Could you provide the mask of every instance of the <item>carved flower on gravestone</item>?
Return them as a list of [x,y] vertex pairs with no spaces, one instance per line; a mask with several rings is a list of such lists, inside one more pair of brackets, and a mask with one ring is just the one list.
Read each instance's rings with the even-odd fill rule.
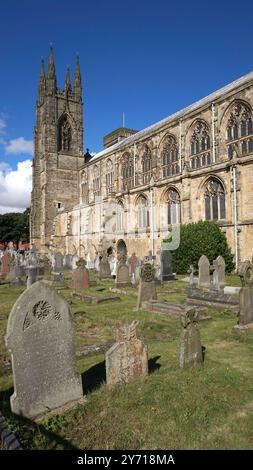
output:
[[36,319],[40,320],[44,320],[50,315],[53,313],[53,307],[46,301],[43,300],[36,303],[33,308],[33,315]]
[[155,272],[153,266],[149,263],[145,263],[141,269],[141,274],[140,272],[141,278],[144,282],[152,282],[154,279]]

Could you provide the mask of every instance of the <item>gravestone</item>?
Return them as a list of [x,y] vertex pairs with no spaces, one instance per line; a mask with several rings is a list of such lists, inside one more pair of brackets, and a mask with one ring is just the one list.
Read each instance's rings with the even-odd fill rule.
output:
[[115,283],[116,287],[120,287],[130,285],[129,270],[128,266],[126,264],[122,264],[120,262],[117,268]]
[[57,272],[61,271],[63,268],[63,255],[59,252],[58,252],[54,254],[54,271]]
[[66,269],[71,269],[72,267],[72,255],[70,254],[66,254],[65,259],[65,265]]
[[56,284],[63,285],[64,283],[64,276],[62,272],[52,272],[53,280],[54,283]]
[[110,266],[108,260],[107,253],[104,253],[101,260],[100,259],[99,270],[99,277],[100,279],[104,279],[111,278],[111,273]]
[[129,326],[125,325],[117,330],[116,343],[106,352],[106,379],[108,386],[127,383],[134,379],[148,374],[148,358],[147,347],[143,340],[137,338],[137,334],[136,330],[139,322],[135,320]]
[[37,267],[35,266],[29,266],[25,269],[27,276],[27,288],[29,287],[37,281]]
[[1,259],[1,269],[0,273],[2,277],[4,277],[9,274],[10,270],[11,258],[9,254],[4,254]]
[[153,300],[157,300],[157,296],[155,278],[155,270],[153,266],[149,263],[146,262],[141,268],[140,273],[140,279],[138,295],[137,304],[137,309],[140,309],[142,307],[142,303],[146,301]]
[[253,329],[253,264],[249,261],[245,261],[239,265],[238,273],[241,279],[242,287],[239,294],[239,305],[238,322],[234,329],[240,331],[238,330],[244,331],[242,330]]
[[168,250],[162,250],[161,255],[161,280],[164,282],[172,280],[175,278],[172,272],[172,255],[170,251]]
[[185,368],[189,366],[195,366],[203,364],[203,355],[201,343],[200,335],[198,327],[198,313],[195,308],[189,307],[181,314],[181,320],[182,330],[180,338],[180,356],[179,360],[180,368]]
[[29,418],[33,418],[79,399],[83,396],[82,390],[81,379],[75,372],[74,333],[74,324],[68,303],[44,282],[40,281],[34,284],[19,297],[12,309],[8,320],[6,340],[6,346],[11,353],[14,382],[14,393],[11,397],[11,408],[12,412]]
[[86,261],[82,258],[80,258],[77,263],[77,267],[72,273],[72,286],[73,290],[80,290],[89,288],[89,273],[87,269],[86,268]]
[[225,284],[225,273],[226,267],[224,258],[222,256],[218,256],[216,259],[218,270],[219,285],[222,286],[226,285]]
[[219,267],[217,259],[213,261],[213,266],[211,267],[213,270],[213,280],[211,286],[211,290],[214,291],[220,291],[219,273]]
[[199,287],[210,287],[210,264],[208,258],[204,255],[202,255],[199,260],[198,262],[199,274],[199,278],[198,283]]

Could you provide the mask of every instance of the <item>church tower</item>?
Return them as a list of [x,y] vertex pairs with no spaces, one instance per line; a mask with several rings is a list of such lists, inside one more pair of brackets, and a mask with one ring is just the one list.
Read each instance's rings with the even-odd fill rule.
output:
[[47,249],[52,236],[54,219],[58,211],[73,206],[79,202],[78,171],[84,163],[83,150],[83,114],[82,89],[79,57],[77,57],[73,89],[71,83],[69,68],[67,70],[64,89],[57,88],[56,75],[52,48],[51,46],[47,74],[45,75],[43,59],[41,63],[40,76],[36,106],[36,122],[34,135],[33,185],[31,207],[31,242],[43,251]]

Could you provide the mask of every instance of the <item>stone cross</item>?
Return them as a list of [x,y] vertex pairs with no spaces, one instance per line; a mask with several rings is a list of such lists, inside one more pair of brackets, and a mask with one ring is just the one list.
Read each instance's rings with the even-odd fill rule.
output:
[[14,380],[14,393],[11,397],[11,408],[12,412],[29,418],[33,418],[79,399],[83,396],[81,378],[75,374],[74,333],[74,323],[68,303],[43,281],[39,281],[23,292],[14,305],[8,319],[6,345],[11,354]]
[[157,296],[155,280],[155,270],[153,266],[149,263],[146,262],[141,268],[140,273],[140,281],[138,294],[137,305],[137,309],[141,308],[143,302],[151,300],[157,300]]
[[203,355],[200,337],[200,334],[198,328],[198,312],[193,307],[188,307],[181,315],[181,320],[182,330],[180,340],[180,356],[179,360],[180,368],[184,368],[190,366],[194,366],[203,364]]
[[199,260],[198,262],[199,274],[199,278],[198,283],[199,287],[209,287],[210,285],[210,264],[208,258],[204,255],[202,255]]
[[139,322],[135,320],[130,325],[126,325],[118,329],[116,335],[116,343],[106,352],[106,380],[109,387],[117,384],[127,383],[134,379],[148,374],[148,360],[147,347],[143,340],[137,338],[137,334],[136,330]]

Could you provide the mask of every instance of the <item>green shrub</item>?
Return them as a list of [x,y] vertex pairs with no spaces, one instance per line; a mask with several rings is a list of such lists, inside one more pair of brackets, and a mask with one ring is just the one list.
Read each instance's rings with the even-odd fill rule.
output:
[[178,249],[172,252],[173,258],[173,271],[179,274],[186,273],[192,263],[197,270],[199,258],[203,255],[207,256],[211,264],[219,255],[223,256],[226,264],[226,272],[230,272],[234,269],[233,256],[227,242],[226,236],[220,229],[217,223],[206,221],[199,221],[201,222],[184,225],[182,224],[180,228],[180,244]]

